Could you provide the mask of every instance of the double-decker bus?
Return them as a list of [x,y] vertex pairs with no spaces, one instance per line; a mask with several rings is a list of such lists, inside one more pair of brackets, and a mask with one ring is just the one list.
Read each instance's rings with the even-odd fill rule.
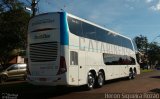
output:
[[114,32],[110,30],[88,21],[65,12],[54,12],[52,13],[47,13],[38,15],[32,18],[29,23],[28,30],[28,42],[27,47],[28,63],[27,72],[28,72],[27,76],[28,82],[37,85],[52,85],[50,86],[63,85],[75,86],[86,85],[90,90],[96,86],[100,87],[104,85],[104,81],[123,77],[127,77],[130,79],[135,79],[136,74],[140,74],[140,68],[136,60],[136,54],[134,45],[131,39],[118,33]]

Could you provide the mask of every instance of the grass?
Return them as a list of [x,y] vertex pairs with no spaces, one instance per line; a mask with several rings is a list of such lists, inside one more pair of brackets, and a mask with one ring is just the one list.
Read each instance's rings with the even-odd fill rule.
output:
[[142,74],[143,73],[152,72],[154,71],[151,69],[143,69],[145,70],[141,69]]

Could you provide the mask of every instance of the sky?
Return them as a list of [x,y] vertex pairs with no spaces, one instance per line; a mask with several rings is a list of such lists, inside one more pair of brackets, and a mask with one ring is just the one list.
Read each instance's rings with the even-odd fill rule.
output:
[[[62,11],[62,10],[77,16],[85,19],[92,22],[104,27],[121,34],[129,37],[133,39],[134,37],[142,35],[147,37],[149,42],[153,42],[154,41],[160,43],[160,0],[40,0],[38,4],[38,8],[37,14],[45,13],[47,12],[51,12]],[[28,1],[26,0],[21,0],[25,2]],[[27,0],[29,1],[31,1],[31,0]]]

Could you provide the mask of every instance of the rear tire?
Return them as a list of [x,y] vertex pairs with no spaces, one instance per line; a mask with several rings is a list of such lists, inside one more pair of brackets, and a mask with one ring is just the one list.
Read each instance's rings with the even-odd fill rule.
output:
[[132,79],[136,79],[135,78],[137,74],[136,70],[134,70],[132,77]]
[[129,80],[133,79],[133,72],[131,71],[130,70],[128,78]]
[[104,84],[105,79],[104,78],[104,74],[101,72],[99,72],[97,80],[97,83],[98,87],[102,87]]
[[96,80],[94,75],[92,74],[94,73],[89,72],[88,77],[87,88],[90,90],[94,88],[95,86],[95,80]]

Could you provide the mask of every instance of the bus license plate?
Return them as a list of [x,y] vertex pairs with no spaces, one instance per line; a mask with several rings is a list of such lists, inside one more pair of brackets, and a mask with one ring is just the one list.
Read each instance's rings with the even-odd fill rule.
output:
[[45,78],[39,78],[40,81],[47,81],[47,79]]

